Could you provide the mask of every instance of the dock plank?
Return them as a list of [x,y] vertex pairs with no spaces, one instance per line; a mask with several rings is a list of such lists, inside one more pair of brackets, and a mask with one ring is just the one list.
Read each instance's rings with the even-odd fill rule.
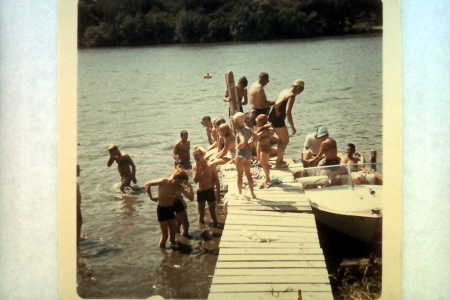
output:
[[323,268],[284,268],[280,269],[270,268],[259,268],[256,273],[254,268],[241,268],[237,269],[216,269],[214,276],[236,276],[240,277],[249,275],[250,276],[258,276],[259,273],[262,276],[266,276],[266,274],[270,274],[272,276],[283,275],[287,276],[288,275],[300,276],[301,275],[324,275],[324,271]]
[[323,254],[262,254],[258,255],[254,254],[242,255],[228,254],[230,255],[219,255],[218,262],[227,261],[244,261],[248,262],[253,261],[325,261]]
[[[216,265],[216,270],[226,268],[230,269],[247,268],[259,269],[260,268],[275,268],[273,269],[280,268],[322,268],[322,269],[326,268],[325,261],[223,261]],[[256,269],[255,272],[259,272]]]
[[275,248],[220,248],[220,255],[231,255],[229,254],[241,255],[272,254],[276,253],[277,254],[296,254],[294,255],[301,254],[323,254],[322,249],[320,248],[306,248],[293,247],[289,248],[283,248],[279,249]]
[[317,283],[319,284],[307,283],[265,283],[261,284],[213,284],[210,289],[210,292],[270,292],[297,291],[299,290],[307,292],[324,292],[328,291],[331,292],[331,288],[329,284]]
[[[262,292],[258,293],[252,292],[248,293],[243,292],[239,293],[210,293],[209,298],[207,299],[216,300],[227,300],[231,297],[235,299],[256,300],[294,300],[298,299],[298,292]],[[301,292],[302,300],[333,300],[333,298],[329,292]]]

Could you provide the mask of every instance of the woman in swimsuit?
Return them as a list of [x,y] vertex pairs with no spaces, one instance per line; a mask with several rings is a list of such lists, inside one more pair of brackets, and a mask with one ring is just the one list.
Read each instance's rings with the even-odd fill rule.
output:
[[238,174],[237,179],[237,183],[239,194],[242,194],[243,172],[246,175],[251,194],[253,198],[256,198],[253,188],[253,180],[250,169],[250,164],[252,157],[252,150],[249,141],[252,136],[252,131],[245,126],[245,114],[240,112],[234,114],[232,118],[234,128],[237,134],[236,137],[236,158],[235,160]]
[[[157,211],[157,215],[161,231],[160,248],[165,248],[168,237],[170,238],[171,247],[176,247],[175,237],[177,226],[175,215],[175,200],[182,195],[193,201],[194,195],[192,187],[188,182],[188,175],[184,169],[177,167],[174,172],[170,177],[148,182],[143,186],[152,201],[158,202]],[[158,186],[158,197],[153,197],[151,190],[151,186]]]
[[269,120],[272,124],[275,131],[280,140],[279,144],[277,148],[277,154],[276,167],[286,167],[287,165],[283,158],[285,150],[289,142],[289,136],[287,128],[285,122],[286,116],[292,129],[292,134],[295,135],[296,131],[293,121],[292,114],[292,108],[295,101],[295,97],[301,93],[304,89],[304,81],[300,80],[295,80],[291,88],[282,91],[279,95],[269,114]]

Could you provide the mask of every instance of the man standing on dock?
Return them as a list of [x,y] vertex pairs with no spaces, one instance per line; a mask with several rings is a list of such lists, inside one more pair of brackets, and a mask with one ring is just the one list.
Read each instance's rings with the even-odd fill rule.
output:
[[196,148],[193,154],[196,163],[193,168],[193,174],[194,182],[198,183],[197,198],[198,204],[199,220],[200,224],[204,224],[205,206],[206,202],[208,202],[209,211],[213,222],[213,227],[217,227],[218,225],[215,209],[216,207],[216,199],[219,200],[220,198],[220,185],[217,172],[215,166],[209,166],[204,157],[204,152],[200,148]]
[[258,115],[263,114],[268,115],[271,105],[275,103],[267,100],[265,93],[264,88],[269,82],[269,74],[265,72],[260,72],[258,81],[252,84],[248,90],[249,102],[251,106],[251,110],[252,116],[251,115],[252,124],[255,125],[255,120]]

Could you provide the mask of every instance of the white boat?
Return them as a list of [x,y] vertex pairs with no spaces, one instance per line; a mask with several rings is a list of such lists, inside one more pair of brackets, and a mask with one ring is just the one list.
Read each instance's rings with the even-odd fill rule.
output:
[[[345,175],[341,171],[346,169],[341,167],[339,176],[335,173],[329,179],[323,175],[317,177],[316,182],[320,182],[323,184],[311,189],[305,189],[306,198],[308,198],[317,222],[325,225],[358,240],[371,243],[381,240],[382,222],[382,185],[360,184],[354,184],[356,176],[360,176],[356,172],[352,172],[352,177],[348,176],[350,169]],[[319,177],[324,177],[321,181]],[[302,180],[307,180],[307,177]]]

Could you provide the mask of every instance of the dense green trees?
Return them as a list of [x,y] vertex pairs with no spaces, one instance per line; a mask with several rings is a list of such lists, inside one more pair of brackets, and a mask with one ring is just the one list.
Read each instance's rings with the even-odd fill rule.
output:
[[369,31],[375,25],[381,25],[382,15],[381,0],[215,0],[79,0],[78,25],[78,42],[81,47],[92,47],[130,45],[140,45],[164,43],[180,43],[238,41],[284,39],[363,32]]

